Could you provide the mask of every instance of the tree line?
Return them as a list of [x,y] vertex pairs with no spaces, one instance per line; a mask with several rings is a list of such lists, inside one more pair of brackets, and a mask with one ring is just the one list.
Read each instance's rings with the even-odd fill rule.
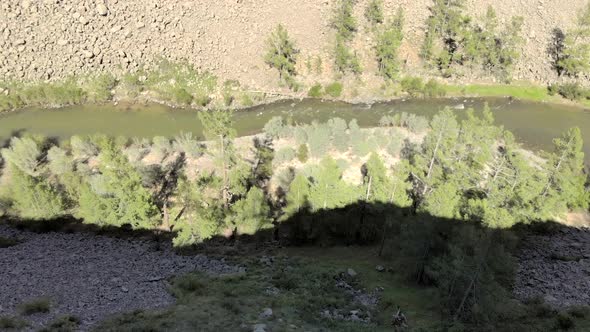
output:
[[[494,125],[491,111],[486,108],[478,115],[471,109],[462,120],[450,109],[441,110],[430,122],[423,118],[400,113],[384,117],[380,122],[381,127],[373,130],[361,129],[355,121],[348,123],[341,119],[307,125],[287,124],[283,119],[275,118],[267,124],[264,135],[257,136],[247,149],[237,149],[230,111],[203,112],[199,115],[204,126],[206,141],[199,141],[190,134],[183,134],[173,139],[157,137],[152,140],[113,138],[102,136],[78,137],[59,143],[37,136],[14,137],[2,153],[4,163],[2,197],[4,210],[22,219],[50,219],[69,215],[97,225],[131,225],[135,228],[166,228],[177,232],[176,244],[183,245],[202,241],[219,234],[232,235],[249,234],[275,227],[303,208],[317,211],[344,207],[359,202],[389,204],[437,217],[474,221],[490,228],[508,228],[516,224],[556,218],[575,208],[587,208],[588,197],[580,131],[575,127],[554,140],[554,151],[535,157],[523,152],[510,132]],[[360,175],[360,183],[352,183],[342,178],[345,171]],[[292,146],[275,151],[272,144],[286,141]],[[420,142],[409,140],[410,135],[425,136]]]
[[[524,21],[521,16],[513,16],[502,25],[493,7],[489,6],[482,17],[475,18],[465,13],[464,0],[434,0],[428,9],[430,13],[425,23],[426,29],[420,52],[425,68],[429,68],[444,78],[462,76],[466,70],[495,78],[504,82],[512,81],[512,69],[520,56],[520,49],[524,42],[522,34]],[[404,12],[401,6],[391,13],[385,13],[383,0],[371,0],[365,9],[365,18],[374,37],[374,58],[378,65],[378,73],[389,83],[403,81],[403,63],[400,58],[399,51],[404,39]],[[552,40],[547,51],[553,68],[559,77],[567,77],[571,80],[590,74],[590,1],[578,16],[575,27],[566,31],[557,26],[552,33]],[[333,52],[335,69],[338,75],[349,73],[357,75],[362,73],[362,65],[359,57],[350,46],[359,30],[359,23],[353,12],[357,2],[353,0],[338,0],[335,5],[330,23],[335,32],[335,39]],[[268,51],[265,59],[266,63],[278,70],[282,81],[293,90],[297,90],[301,87],[295,80],[298,49],[295,43],[289,36],[284,26],[279,25],[268,40]],[[551,94],[558,93],[569,99],[581,99],[589,96],[588,92],[575,83],[554,86],[548,90]],[[310,91],[309,96],[321,96],[317,90],[322,88],[315,85]]]

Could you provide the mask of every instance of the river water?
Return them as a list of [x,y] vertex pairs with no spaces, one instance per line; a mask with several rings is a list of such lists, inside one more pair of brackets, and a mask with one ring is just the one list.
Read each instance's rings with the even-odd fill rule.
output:
[[[461,116],[469,106],[480,110],[487,101],[496,118],[496,123],[513,132],[519,141],[529,148],[537,150],[551,148],[552,139],[574,125],[581,128],[585,143],[586,160],[590,162],[590,110],[572,106],[513,100],[509,98],[444,98],[442,99],[418,99],[398,100],[370,105],[364,104],[351,104],[313,99],[293,100],[282,101],[235,112],[235,127],[239,135],[246,135],[259,132],[267,121],[274,116],[290,117],[297,123],[308,123],[314,120],[323,121],[333,117],[340,117],[348,120],[356,118],[361,126],[374,126],[383,115],[398,112],[407,112],[430,117],[446,106],[457,108],[456,113]],[[109,104],[65,107],[60,109],[29,109],[0,115],[0,139],[6,141],[10,136],[24,132],[40,134],[50,137],[65,138],[78,134],[89,134],[102,133],[107,135],[136,137],[173,136],[181,132],[192,132],[200,137],[202,128],[195,111],[191,110],[175,109],[156,104],[115,105]]]

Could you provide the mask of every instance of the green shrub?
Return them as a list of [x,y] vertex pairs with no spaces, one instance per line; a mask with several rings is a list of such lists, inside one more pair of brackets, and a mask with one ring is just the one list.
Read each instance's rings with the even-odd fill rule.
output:
[[575,325],[574,319],[568,314],[563,312],[559,312],[556,318],[557,324],[558,327],[563,330],[567,330],[572,329]]
[[208,94],[203,92],[199,92],[194,98],[194,100],[195,104],[202,107],[206,107],[211,102],[211,98]]
[[18,308],[22,315],[30,315],[38,313],[46,313],[50,311],[51,304],[49,299],[45,297],[37,298],[21,304]]
[[334,82],[325,87],[325,91],[327,94],[335,98],[340,97],[343,89],[343,85],[339,82]]
[[274,158],[273,161],[273,166],[278,166],[286,162],[289,162],[295,158],[297,154],[295,150],[293,148],[287,147],[279,150],[275,152]]
[[15,245],[19,243],[17,239],[0,236],[0,248],[7,248]]
[[5,330],[22,330],[26,327],[28,326],[27,322],[20,318],[15,316],[1,316],[0,319],[0,330],[4,331]]
[[443,97],[446,95],[446,91],[443,85],[442,85],[435,80],[434,79],[430,79],[424,86],[423,90],[423,94],[427,97],[433,98],[436,97]]
[[394,133],[391,137],[388,145],[387,146],[387,153],[394,157],[399,155],[402,150],[403,145],[403,141],[402,138]]
[[557,93],[563,97],[572,101],[579,100],[590,97],[590,91],[585,89],[578,83],[566,83],[562,84],[553,84],[548,87],[548,92],[551,96]]
[[311,155],[317,158],[322,157],[328,150],[330,146],[331,137],[331,133],[330,129],[327,124],[315,124],[308,127],[308,142]]
[[421,133],[425,131],[429,128],[429,124],[428,120],[424,117],[420,116],[417,116],[413,114],[410,114],[407,119],[406,121],[406,125],[409,130],[414,133]]
[[297,152],[297,156],[298,160],[302,163],[306,163],[308,161],[309,157],[308,155],[309,155],[308,149],[306,144],[301,144],[298,149]]
[[197,296],[204,294],[207,288],[202,276],[192,273],[183,275],[174,279],[172,287],[172,293],[178,298],[189,294]]
[[274,116],[265,124],[263,128],[263,132],[269,137],[273,139],[277,139],[280,138],[281,134],[283,131],[284,127],[285,127],[283,118],[280,116]]
[[374,26],[375,25],[381,23],[383,23],[384,19],[383,8],[383,0],[371,0],[366,8],[365,13],[365,17],[370,24]]
[[104,74],[98,75],[89,79],[85,86],[84,90],[86,91],[87,99],[90,102],[104,102],[108,101],[112,99],[112,95],[111,91],[116,85],[116,80],[114,76],[108,73]]
[[323,95],[323,86],[319,83],[315,83],[310,89],[308,93],[308,96],[314,98],[321,98]]
[[72,332],[77,331],[79,326],[81,322],[79,318],[70,315],[66,315],[58,318],[51,322],[48,327],[42,329],[38,332]]
[[408,93],[410,97],[417,97],[424,92],[424,85],[422,79],[418,77],[404,77],[400,83],[401,85],[402,91]]

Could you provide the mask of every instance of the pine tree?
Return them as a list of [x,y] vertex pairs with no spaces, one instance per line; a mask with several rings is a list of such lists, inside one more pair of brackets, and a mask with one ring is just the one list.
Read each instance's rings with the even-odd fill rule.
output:
[[300,211],[308,206],[310,191],[310,185],[309,181],[305,175],[298,173],[290,184],[289,189],[287,193],[286,200],[286,205],[283,209],[286,219]]
[[309,201],[311,206],[314,210],[331,209],[344,206],[352,201],[356,201],[355,197],[354,190],[342,180],[342,172],[335,161],[329,157],[325,157],[320,163],[319,171],[314,176],[309,197]]
[[298,90],[298,85],[295,81],[294,77],[296,74],[296,56],[299,52],[294,43],[290,38],[287,31],[282,24],[279,24],[268,40],[268,50],[265,59],[266,63],[279,71],[280,79],[286,83],[288,87],[294,90]]
[[567,33],[565,37],[563,55],[559,56],[556,66],[560,74],[562,72],[568,75],[575,76],[581,74],[590,72],[590,2],[588,2],[585,8],[579,15],[576,29]]
[[212,111],[208,112],[199,112],[199,118],[203,127],[203,131],[207,139],[212,142],[212,149],[207,151],[212,154],[220,168],[218,172],[222,180],[220,190],[224,207],[227,209],[231,200],[230,187],[230,171],[235,167],[238,162],[233,143],[236,133],[233,128],[232,115],[232,111]]
[[270,213],[270,209],[264,193],[260,188],[252,187],[244,198],[234,203],[231,208],[231,213],[226,220],[227,224],[235,228],[238,235],[245,234],[253,235],[262,230],[272,228],[272,223],[269,217]]
[[369,23],[373,26],[384,22],[383,5],[383,0],[371,0],[366,8],[365,13],[365,17]]
[[50,185],[46,179],[42,178],[36,178],[26,173],[13,164],[10,164],[10,196],[13,206],[17,213],[18,217],[25,219],[52,219],[65,214],[65,206],[63,197],[57,190]]
[[404,37],[403,32],[404,15],[403,10],[400,6],[393,20],[386,26],[382,32],[378,33],[377,38],[376,47],[375,45],[377,61],[379,65],[379,72],[387,79],[393,80],[398,76],[400,69],[398,55],[398,51]]
[[[131,165],[111,138],[101,143],[100,165],[99,167],[100,173],[99,177],[90,178],[82,184],[78,201],[79,207],[75,215],[86,222],[106,226],[120,226],[128,223],[135,228],[154,228],[158,223],[157,210],[152,200],[152,196],[147,189],[143,187],[141,176]],[[90,181],[96,178],[96,182]]]
[[540,197],[539,206],[551,213],[558,214],[564,213],[569,209],[580,207],[588,208],[588,194],[585,190],[586,177],[584,173],[584,163],[583,142],[579,128],[575,127],[570,129],[562,137],[554,139],[555,152],[549,155],[548,162],[544,165],[547,175],[547,181]]
[[2,155],[5,160],[21,171],[30,176],[37,177],[40,173],[40,164],[39,159],[41,156],[41,151],[37,143],[31,138],[27,137],[21,138],[17,137],[13,137],[10,142],[10,147],[8,148],[2,149]]

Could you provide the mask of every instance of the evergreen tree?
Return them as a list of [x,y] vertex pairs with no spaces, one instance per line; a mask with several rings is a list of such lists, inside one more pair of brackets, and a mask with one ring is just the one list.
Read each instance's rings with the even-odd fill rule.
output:
[[432,188],[445,180],[445,168],[449,168],[453,161],[452,154],[457,145],[459,127],[454,113],[448,107],[433,117],[431,124],[432,129],[425,138],[422,144],[422,152],[413,158],[413,167],[416,169],[414,174],[418,192],[418,196],[426,196]]
[[270,213],[270,208],[266,200],[265,194],[260,188],[252,187],[244,198],[236,202],[231,208],[231,212],[226,221],[227,224],[235,227],[237,234],[247,234],[252,235],[261,230],[267,229],[272,227],[272,223],[269,217]]
[[16,210],[18,217],[26,219],[52,219],[64,214],[65,206],[63,198],[59,192],[49,184],[47,180],[43,178],[36,178],[26,173],[13,164],[10,164],[10,197],[14,209]]
[[[100,225],[117,226],[128,224],[135,228],[153,228],[158,224],[156,208],[152,201],[152,197],[148,190],[143,187],[141,176],[131,165],[118,147],[116,147],[112,139],[107,139],[102,144],[100,158],[100,176],[88,179],[80,188],[79,207],[75,215],[86,222]],[[97,180],[93,184],[92,179]]]
[[27,137],[21,138],[17,137],[13,137],[10,142],[10,147],[8,148],[2,149],[2,155],[6,162],[11,164],[27,175],[35,177],[40,174],[40,164],[39,160],[41,156],[41,151],[37,143],[31,138]]
[[566,33],[564,42],[563,53],[562,55],[558,56],[556,67],[558,68],[558,73],[564,73],[568,75],[576,76],[580,74],[590,72],[590,3],[589,1],[583,11],[579,14],[577,26],[573,31]]
[[373,26],[384,22],[383,5],[383,0],[371,0],[366,8],[365,13],[365,17],[369,23]]
[[310,204],[314,210],[331,209],[344,206],[349,203],[356,200],[351,192],[354,190],[342,180],[342,172],[337,163],[331,157],[325,157],[321,162],[317,174],[314,175],[309,197]]
[[398,51],[403,39],[403,25],[404,21],[403,10],[400,6],[393,20],[377,35],[376,48],[376,55],[379,66],[379,72],[387,79],[393,80],[398,76],[400,69],[398,55]]
[[280,79],[286,83],[288,87],[294,90],[298,90],[298,85],[293,77],[296,75],[296,56],[299,52],[294,43],[290,38],[287,31],[282,24],[279,24],[276,29],[271,35],[268,41],[268,50],[265,59],[266,63],[279,71]]
[[558,215],[564,213],[569,209],[580,207],[587,208],[588,204],[588,194],[585,190],[586,177],[584,173],[584,163],[583,142],[579,128],[575,127],[570,129],[560,138],[554,139],[555,152],[549,155],[548,161],[544,166],[547,177],[547,181],[540,196],[539,207],[550,213]]
[[298,173],[295,177],[291,183],[289,187],[286,198],[286,205],[283,209],[286,218],[290,217],[300,211],[304,208],[308,206],[308,202],[310,193],[310,185],[309,181],[305,175]]
[[208,150],[210,154],[212,154],[220,168],[218,172],[222,180],[220,186],[220,190],[224,207],[228,209],[231,198],[230,189],[230,172],[238,164],[238,159],[233,146],[233,140],[236,136],[236,132],[233,128],[232,115],[232,111],[212,111],[208,112],[199,112],[199,118],[203,127],[203,131],[207,139],[212,142],[212,149]]

